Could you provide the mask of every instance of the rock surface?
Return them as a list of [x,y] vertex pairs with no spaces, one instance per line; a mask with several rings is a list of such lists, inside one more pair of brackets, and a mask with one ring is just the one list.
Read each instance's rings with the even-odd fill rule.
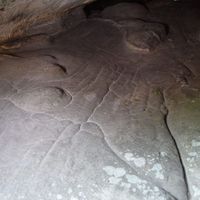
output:
[[111,6],[105,8],[102,12],[102,17],[105,18],[117,20],[121,19],[133,18],[131,19],[138,18],[145,18],[148,12],[146,8],[142,5],[137,3],[118,3],[118,4]]
[[[42,33],[37,33],[37,30],[44,26],[42,34],[49,33],[50,29],[53,27],[52,20],[56,26],[53,30],[55,35],[56,29],[61,28],[61,18],[78,6],[85,4],[93,0],[56,0],[58,1],[52,0],[33,0],[35,1],[29,0],[1,0],[0,3],[0,47],[4,47],[6,42],[6,46],[10,44],[10,42],[26,37],[37,34],[41,34]],[[50,24],[48,27],[48,22]]]
[[125,32],[125,36],[127,43],[128,46],[133,49],[145,52],[149,52],[155,49],[160,43],[166,39],[167,33],[165,25],[157,23],[153,23],[141,20],[131,20],[130,19],[126,20],[118,21],[121,27]]
[[[19,41],[21,48],[1,52],[0,57],[0,200],[9,200],[133,200],[200,200],[200,126],[200,68],[199,52],[200,47],[198,42],[182,42],[190,38],[190,32],[183,36],[180,29],[188,28],[189,24],[183,22],[179,11],[187,10],[188,4],[181,4],[181,10],[175,1],[167,4],[151,7],[151,15],[145,19],[126,18],[121,19],[89,18],[77,23],[81,12],[77,12],[77,17],[72,16],[72,21],[75,25],[45,41],[40,37],[34,40]],[[168,35],[163,24],[168,24],[170,28]],[[192,15],[188,15],[186,22],[193,20]],[[162,24],[154,22],[155,17],[164,23]],[[64,19],[63,23],[69,24]]]

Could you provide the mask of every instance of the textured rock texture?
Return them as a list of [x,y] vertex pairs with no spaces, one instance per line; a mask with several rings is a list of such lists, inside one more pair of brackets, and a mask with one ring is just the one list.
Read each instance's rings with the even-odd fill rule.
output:
[[[155,200],[200,200],[200,100],[200,61],[199,56],[200,46],[193,28],[189,22],[194,21],[193,17],[199,14],[197,7],[192,1],[180,4],[172,1],[169,3],[147,4],[148,9],[134,3],[129,6],[122,4],[108,8],[97,15],[93,15],[87,19],[81,9],[74,11],[69,17],[63,18],[63,26],[56,35],[48,34],[44,37],[31,37],[27,40],[18,40],[5,47],[15,46],[16,49],[4,49],[0,54],[0,200],[7,200]],[[189,5],[192,15],[181,15],[187,10]],[[134,18],[130,13],[131,8],[139,11],[134,13]],[[108,9],[116,11],[114,17],[111,11],[105,14]],[[126,10],[123,15],[119,12],[122,8]],[[43,31],[43,27],[36,29]]]
[[[57,26],[61,25],[61,17],[64,16],[73,9],[83,4],[90,2],[90,0],[33,0],[35,1],[29,0],[1,0],[0,3],[0,45],[5,43],[9,43],[22,38],[27,37],[34,34],[40,34],[35,32],[31,29],[40,29],[42,25],[48,26],[46,24],[53,21],[57,21]],[[47,29],[43,34],[47,32],[48,33]]]

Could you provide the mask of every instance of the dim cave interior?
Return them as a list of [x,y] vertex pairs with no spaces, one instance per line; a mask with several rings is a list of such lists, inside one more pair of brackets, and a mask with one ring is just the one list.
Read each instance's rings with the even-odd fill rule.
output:
[[0,200],[200,200],[200,0],[195,0],[34,0],[0,0]]

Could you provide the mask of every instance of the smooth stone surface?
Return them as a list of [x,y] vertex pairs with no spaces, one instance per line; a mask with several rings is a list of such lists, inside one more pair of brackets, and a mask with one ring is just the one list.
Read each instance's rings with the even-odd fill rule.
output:
[[111,19],[116,20],[120,20],[131,18],[144,18],[147,14],[148,12],[146,8],[142,4],[136,3],[119,3],[112,6],[109,6],[104,9],[101,14],[103,18]]
[[131,48],[135,50],[146,52],[149,52],[153,50],[162,42],[166,39],[167,34],[166,27],[162,24],[146,22],[141,20],[137,20],[134,24],[134,21],[124,20],[126,21],[119,21],[120,25],[126,30],[125,36],[127,41],[127,45]]

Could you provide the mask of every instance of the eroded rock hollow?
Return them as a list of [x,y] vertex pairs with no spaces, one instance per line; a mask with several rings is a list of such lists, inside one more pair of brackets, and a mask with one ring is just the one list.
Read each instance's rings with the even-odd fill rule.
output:
[[192,0],[174,1],[170,0],[132,1],[113,1],[52,0],[40,1],[18,0],[8,1],[0,0],[0,200],[168,200],[200,200],[200,57],[200,5],[198,1]]

